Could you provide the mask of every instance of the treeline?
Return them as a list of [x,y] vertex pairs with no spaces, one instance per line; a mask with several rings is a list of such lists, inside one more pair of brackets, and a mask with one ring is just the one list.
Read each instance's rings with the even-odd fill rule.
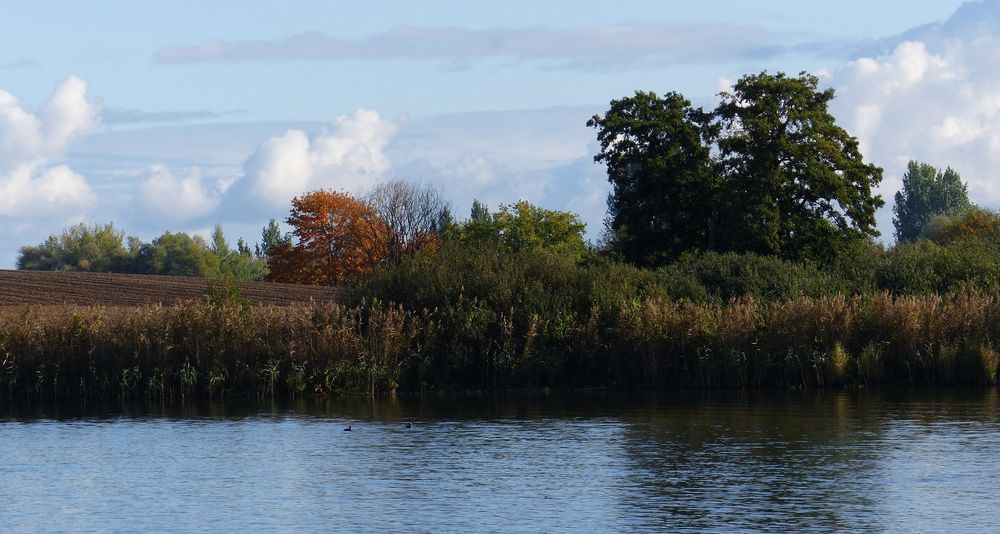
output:
[[[222,226],[216,225],[210,243],[200,236],[180,232],[176,233],[166,232],[151,242],[145,243],[116,229],[112,223],[88,225],[81,223],[51,236],[38,246],[22,246],[17,263],[17,269],[38,270],[56,270],[185,276],[256,281],[264,280],[268,274],[266,258],[259,244],[254,251],[240,238],[234,250],[226,240]],[[273,222],[264,231],[265,243],[269,232],[278,233],[277,224]]]

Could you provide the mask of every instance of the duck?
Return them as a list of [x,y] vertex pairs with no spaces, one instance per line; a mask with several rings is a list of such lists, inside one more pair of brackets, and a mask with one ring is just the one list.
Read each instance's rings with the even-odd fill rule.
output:
[[343,429],[345,431],[352,431],[352,425],[349,425],[349,426]]
[[407,422],[406,424],[406,428],[409,429],[413,428],[413,424],[411,422]]

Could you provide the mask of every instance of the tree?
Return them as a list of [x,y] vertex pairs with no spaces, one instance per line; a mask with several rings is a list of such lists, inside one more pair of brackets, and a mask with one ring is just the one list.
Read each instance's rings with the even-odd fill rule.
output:
[[443,235],[444,230],[451,218],[448,205],[438,190],[427,185],[399,180],[390,180],[377,185],[365,196],[365,201],[377,216],[364,219],[369,223],[377,226],[369,230],[369,235],[383,238],[378,248],[385,251],[384,261],[391,264],[397,263],[404,257],[426,247],[436,245]]
[[460,229],[461,238],[467,243],[474,244],[488,243],[500,246],[509,251],[518,252],[535,249],[548,249],[578,258],[586,251],[587,246],[583,238],[585,224],[573,213],[540,208],[522,200],[512,205],[501,205],[497,212],[491,214],[486,205],[475,200],[472,210],[472,216]]
[[722,176],[725,182],[722,203],[727,207],[724,248],[776,255],[791,259],[830,260],[844,241],[862,240],[877,236],[874,212],[885,203],[872,192],[882,179],[882,168],[864,162],[856,139],[839,126],[827,108],[834,95],[833,89],[819,90],[817,77],[803,73],[796,77],[764,73],[744,77],[735,84],[731,93],[723,93],[714,117],[720,127],[718,145]]
[[707,115],[678,93],[668,93],[662,98],[651,92],[637,91],[634,96],[613,101],[605,116],[596,115],[586,124],[597,129],[601,150],[594,160],[606,164],[613,191],[610,195],[608,225],[611,248],[629,261],[649,266],[661,265],[690,249],[713,249],[718,209],[718,178],[715,173],[707,139],[712,135]]
[[142,245],[135,261],[135,271],[140,274],[150,274],[218,278],[220,274],[220,261],[208,246],[203,238],[199,236],[191,236],[183,232],[177,233],[166,232],[151,243]]
[[53,234],[38,246],[25,246],[21,248],[17,264],[18,269],[37,270],[62,270],[108,272],[113,272],[126,269],[130,258],[123,241],[125,235],[114,228],[113,223],[88,225],[81,223],[64,230],[59,235]]
[[385,248],[387,225],[381,222],[378,214],[365,202],[343,192],[319,190],[295,198],[292,202],[293,207],[287,220],[297,241],[294,245],[280,243],[268,248],[269,279],[275,281],[316,284],[330,284],[341,283],[350,276],[369,272],[388,255]]
[[290,234],[286,233],[282,233],[279,225],[275,219],[270,219],[268,225],[263,228],[261,236],[261,243],[256,246],[256,255],[266,260],[273,249],[282,248],[290,248],[292,245],[292,238]]
[[650,266],[665,263],[687,250],[746,251],[795,259],[830,261],[850,243],[876,237],[875,212],[884,202],[871,191],[881,181],[882,169],[864,162],[856,140],[838,125],[827,107],[835,92],[818,89],[818,78],[803,73],[796,77],[764,73],[742,77],[730,93],[722,93],[720,105],[710,114],[692,107],[680,94],[670,93],[660,99],[653,93],[638,92],[634,97],[613,101],[607,115],[593,117],[587,124],[597,128],[602,150],[594,159],[607,164],[613,191],[609,200],[610,242],[627,259]]
[[931,165],[911,160],[903,177],[903,189],[895,194],[893,210],[893,223],[896,229],[895,236],[898,241],[914,241],[922,237],[929,228],[931,221],[937,217],[959,217],[974,208],[968,198],[967,185],[963,183],[959,174],[949,167],[942,172]]
[[212,239],[211,250],[221,261],[232,252],[224,234],[224,230],[220,224],[216,224],[213,230]]
[[220,275],[224,278],[238,280],[259,281],[264,279],[268,273],[266,261],[253,255],[242,239],[239,240],[238,247],[235,251],[231,249],[226,239],[221,225],[216,225],[212,235],[212,244],[210,250],[218,258]]

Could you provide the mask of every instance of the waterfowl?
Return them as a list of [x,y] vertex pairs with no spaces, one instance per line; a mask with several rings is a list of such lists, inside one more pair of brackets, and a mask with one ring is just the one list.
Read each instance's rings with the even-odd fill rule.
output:
[[413,426],[411,422],[407,422],[405,427],[409,429],[414,427]]
[[345,431],[352,431],[352,425],[349,425],[349,426],[343,429]]

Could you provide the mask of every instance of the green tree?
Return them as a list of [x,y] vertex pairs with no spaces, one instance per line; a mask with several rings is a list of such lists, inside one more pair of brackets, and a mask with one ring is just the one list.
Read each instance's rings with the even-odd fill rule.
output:
[[677,92],[660,98],[653,93],[638,92],[632,97],[613,101],[606,115],[593,117],[587,124],[597,128],[602,150],[594,159],[606,164],[613,191],[609,199],[609,237],[611,248],[633,262],[649,265],[666,264],[688,250],[751,252],[797,260],[834,261],[840,252],[877,235],[874,214],[884,201],[872,191],[882,179],[882,169],[863,161],[857,141],[836,123],[828,108],[834,90],[819,90],[817,78],[804,73],[796,77],[764,73],[742,77],[730,92],[722,93],[720,105],[710,114],[695,108]]
[[144,274],[170,275],[215,278],[220,276],[220,262],[201,236],[191,236],[185,233],[176,233],[166,232],[151,243],[142,246],[136,260],[136,272]]
[[268,273],[267,265],[265,260],[254,256],[244,242],[240,238],[237,250],[232,250],[224,234],[222,226],[217,224],[213,230],[212,243],[210,249],[219,261],[219,273],[224,278],[238,280],[259,281],[264,279]]
[[131,256],[124,246],[124,234],[114,228],[113,223],[88,225],[81,223],[64,230],[59,235],[53,234],[38,246],[25,246],[21,248],[17,264],[18,269],[37,270],[61,270],[107,272],[126,270]]
[[225,237],[223,228],[220,224],[216,224],[213,230],[211,249],[214,254],[221,260],[232,253],[229,244]]
[[837,124],[827,107],[834,96],[833,89],[819,90],[817,77],[802,73],[797,77],[764,73],[742,77],[730,92],[722,93],[715,117],[721,129],[718,140],[719,158],[725,185],[720,202],[726,207],[725,248],[796,259],[831,260],[847,242],[867,239],[878,235],[875,225],[875,211],[885,203],[873,190],[882,180],[882,168],[864,162],[857,140]]
[[459,230],[462,240],[470,244],[490,243],[499,245],[514,253],[536,249],[546,249],[580,258],[587,249],[583,236],[585,224],[573,213],[540,208],[522,200],[512,205],[501,205],[497,212],[491,214],[486,205],[478,201],[474,202],[471,217]]
[[274,219],[270,219],[267,225],[263,228],[261,236],[261,242],[256,247],[256,256],[266,259],[270,256],[272,251],[282,248],[290,248],[292,245],[292,238],[290,233],[282,233],[278,222]]
[[957,217],[963,215],[974,207],[968,199],[967,185],[963,183],[959,174],[950,167],[942,171],[929,164],[910,161],[903,177],[903,189],[895,194],[895,203],[893,207],[895,236],[898,241],[914,241],[924,236],[935,217]]
[[714,132],[708,123],[709,116],[678,93],[669,93],[660,99],[655,93],[638,91],[634,96],[612,101],[609,111],[603,115],[596,115],[586,124],[597,129],[601,150],[594,160],[606,164],[613,191],[609,197],[608,244],[612,250],[633,263],[654,266],[665,264],[687,250],[714,249],[716,222],[721,205],[719,201],[720,178],[715,171],[709,141]]

